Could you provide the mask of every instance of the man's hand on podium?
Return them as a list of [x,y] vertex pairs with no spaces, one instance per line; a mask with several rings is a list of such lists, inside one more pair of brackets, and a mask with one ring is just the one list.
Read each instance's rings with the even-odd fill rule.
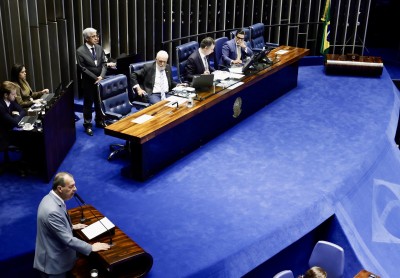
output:
[[79,230],[84,228],[88,226],[86,224],[82,224],[80,223],[78,224],[74,224],[73,226],[73,230]]
[[110,245],[106,243],[97,242],[92,245],[92,251],[95,252],[106,250],[110,249]]

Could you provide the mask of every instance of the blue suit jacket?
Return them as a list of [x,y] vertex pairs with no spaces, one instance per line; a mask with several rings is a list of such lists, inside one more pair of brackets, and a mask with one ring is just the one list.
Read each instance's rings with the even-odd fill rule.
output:
[[[231,61],[236,59],[237,58],[236,45],[235,41],[236,40],[232,39],[226,42],[225,42],[222,48],[222,60],[224,64],[224,65],[229,66],[231,65]],[[247,48],[247,53],[242,47],[241,51],[241,55],[242,59],[243,61],[243,57],[249,56],[249,57],[253,55],[253,52],[248,42],[246,42]]]
[[50,192],[50,193],[43,198],[38,208],[37,221],[37,230],[35,254],[34,263],[33,267],[47,274],[59,274],[64,273],[72,269],[74,265],[77,256],[76,252],[79,252],[85,255],[89,255],[92,249],[91,245],[73,236],[72,225],[62,202]]

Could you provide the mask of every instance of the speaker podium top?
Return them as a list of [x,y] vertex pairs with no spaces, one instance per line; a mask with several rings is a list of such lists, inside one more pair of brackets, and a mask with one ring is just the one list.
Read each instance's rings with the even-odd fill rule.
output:
[[[78,260],[72,272],[77,277],[90,277],[90,270],[94,268],[99,270],[99,277],[139,277],[143,276],[150,271],[153,263],[153,259],[151,255],[144,250],[134,241],[123,232],[119,227],[115,226],[113,233],[105,233],[89,241],[86,238],[82,231],[78,230],[74,231],[75,236],[91,244],[98,242],[108,243],[111,236],[113,245],[109,250],[97,252],[93,252],[87,257],[82,255]],[[104,217],[97,209],[90,205],[82,205],[84,217],[88,220],[84,223],[89,225]],[[73,224],[80,223],[82,213],[81,206],[68,211]]]

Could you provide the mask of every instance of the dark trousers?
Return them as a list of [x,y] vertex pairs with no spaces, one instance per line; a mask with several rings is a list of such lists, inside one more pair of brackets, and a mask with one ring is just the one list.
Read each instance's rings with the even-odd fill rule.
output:
[[92,108],[94,103],[95,111],[95,121],[97,122],[101,122],[102,120],[102,114],[100,108],[100,101],[98,97],[97,89],[97,85],[92,80],[86,81],[85,79],[83,87],[83,107],[83,112],[84,122],[83,124],[85,128],[91,128],[92,126]]

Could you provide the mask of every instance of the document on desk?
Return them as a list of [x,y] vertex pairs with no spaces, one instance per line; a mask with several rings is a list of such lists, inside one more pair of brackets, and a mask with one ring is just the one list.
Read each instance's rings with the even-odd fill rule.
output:
[[[109,230],[114,228],[116,226],[106,217],[105,217],[100,220],[92,224],[81,230],[86,237],[90,240],[108,231]],[[101,220],[101,224],[100,222]]]
[[149,115],[145,114],[137,118],[132,120],[131,122],[139,124],[141,124],[155,117],[151,116],[153,115]]
[[224,80],[230,78],[230,73],[226,71],[217,70],[213,72],[214,77],[214,81],[219,80]]

